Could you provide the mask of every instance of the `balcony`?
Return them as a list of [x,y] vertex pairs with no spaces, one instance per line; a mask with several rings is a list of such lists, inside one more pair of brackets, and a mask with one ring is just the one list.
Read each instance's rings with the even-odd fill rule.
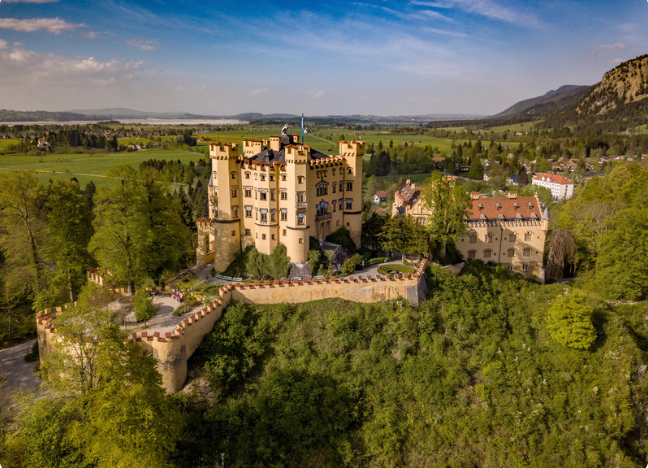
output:
[[315,217],[317,218],[315,218],[317,222],[322,221],[324,221],[332,219],[332,213],[323,213],[325,214],[320,214]]
[[307,203],[305,202],[296,202],[295,207],[297,209],[306,209],[307,207]]

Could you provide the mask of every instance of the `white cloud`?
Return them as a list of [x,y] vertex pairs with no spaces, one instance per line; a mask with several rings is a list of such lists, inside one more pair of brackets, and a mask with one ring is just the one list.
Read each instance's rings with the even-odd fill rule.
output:
[[7,42],[3,40],[0,39],[0,50],[6,49],[8,46]]
[[268,88],[260,88],[262,89],[257,89],[253,90],[250,94],[253,96],[257,96],[268,95],[269,93],[269,92]]
[[423,31],[431,32],[431,33],[450,36],[456,37],[460,37],[464,38],[468,37],[468,35],[464,33],[451,31],[443,30],[435,28],[429,28],[425,27],[427,28],[422,28]]
[[308,92],[309,95],[314,98],[317,99],[323,98],[325,94],[325,91],[323,90],[313,90]]
[[155,39],[146,40],[148,39],[141,38],[137,38],[133,38],[124,40],[127,45],[139,48],[142,50],[147,51],[156,49],[160,46],[160,42]]
[[90,39],[94,39],[98,37],[100,33],[95,31],[89,31],[89,32],[82,34],[86,37]]
[[42,86],[54,86],[84,84],[102,85],[131,80],[143,67],[143,62],[125,62],[117,60],[99,61],[92,59],[69,58],[53,54],[41,54],[20,48],[15,48],[10,51],[0,51],[0,67],[3,71],[3,78],[0,88],[12,89],[21,88],[37,85]]
[[514,24],[517,24],[530,27],[534,27],[538,25],[538,20],[533,16],[503,6],[491,0],[451,0],[429,1],[412,0],[409,4],[433,8],[450,9],[458,9],[464,12],[483,16],[492,19]]
[[72,31],[80,27],[86,27],[86,24],[72,24],[58,18],[44,18],[24,19],[24,20],[13,18],[0,18],[0,28],[24,32],[32,32],[41,30],[53,33],[58,34],[64,31]]
[[621,43],[616,43],[614,44],[604,44],[589,48],[593,54],[601,58],[612,54],[616,54],[617,51],[621,50],[625,50],[626,48],[625,44]]

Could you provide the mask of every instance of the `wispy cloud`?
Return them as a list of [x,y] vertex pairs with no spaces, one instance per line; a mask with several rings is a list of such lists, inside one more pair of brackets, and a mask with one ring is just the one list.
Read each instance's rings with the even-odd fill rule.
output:
[[268,95],[269,93],[269,92],[268,88],[260,88],[262,89],[257,89],[253,90],[250,94],[253,96],[259,96]]
[[357,6],[369,7],[378,9],[400,19],[415,20],[420,20],[436,19],[451,22],[455,21],[439,12],[432,10],[421,10],[411,13],[407,13],[383,6],[364,3],[356,3]]
[[307,93],[312,97],[316,99],[319,99],[324,97],[325,95],[325,91],[323,90],[312,90]]
[[0,18],[0,28],[24,32],[45,31],[57,34],[67,31],[72,31],[78,28],[86,27],[86,24],[72,24],[60,19],[58,18],[41,18],[27,19],[5,18]]
[[455,37],[460,37],[465,38],[469,36],[465,33],[452,31],[426,27],[421,29],[424,31],[429,32],[436,34],[445,35]]
[[431,8],[452,9],[458,9],[466,13],[478,15],[491,19],[500,21],[530,27],[536,27],[539,23],[536,17],[501,5],[491,0],[450,0],[430,1],[412,0],[409,4]]
[[8,46],[7,42],[3,40],[0,39],[0,50],[3,50],[7,48]]
[[145,51],[148,51],[156,49],[162,44],[156,39],[146,39],[138,37],[124,40],[127,45],[138,48]]
[[605,44],[589,48],[592,53],[597,56],[601,58],[614,54],[618,51],[627,49],[626,48],[625,44],[621,43],[610,44],[610,45]]

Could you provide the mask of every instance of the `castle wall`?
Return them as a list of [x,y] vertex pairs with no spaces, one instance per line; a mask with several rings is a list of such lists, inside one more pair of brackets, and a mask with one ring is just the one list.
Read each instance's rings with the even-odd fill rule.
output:
[[[139,345],[143,351],[150,354],[158,360],[157,368],[162,376],[163,386],[168,393],[174,393],[182,388],[187,376],[187,362],[203,340],[204,335],[210,332],[230,303],[262,304],[283,303],[300,303],[329,298],[336,298],[365,303],[383,302],[403,298],[417,307],[420,299],[425,297],[425,283],[423,275],[425,261],[423,261],[414,275],[365,277],[361,276],[351,276],[344,278],[298,282],[282,281],[228,284],[219,290],[219,297],[205,307],[181,320],[174,331],[162,333],[153,331],[147,331],[130,334],[129,339]],[[38,340],[41,359],[53,350],[58,339],[53,324],[55,313],[48,309],[37,314],[37,324]]]

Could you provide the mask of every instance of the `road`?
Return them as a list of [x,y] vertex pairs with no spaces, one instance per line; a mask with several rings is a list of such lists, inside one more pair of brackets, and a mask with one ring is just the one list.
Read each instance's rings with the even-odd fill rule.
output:
[[8,348],[0,350],[0,375],[4,380],[4,384],[2,387],[2,393],[14,392],[20,389],[37,391],[42,380],[35,374],[35,370],[39,362],[28,363],[24,360],[24,356],[30,352],[36,340],[34,339],[27,342]]

